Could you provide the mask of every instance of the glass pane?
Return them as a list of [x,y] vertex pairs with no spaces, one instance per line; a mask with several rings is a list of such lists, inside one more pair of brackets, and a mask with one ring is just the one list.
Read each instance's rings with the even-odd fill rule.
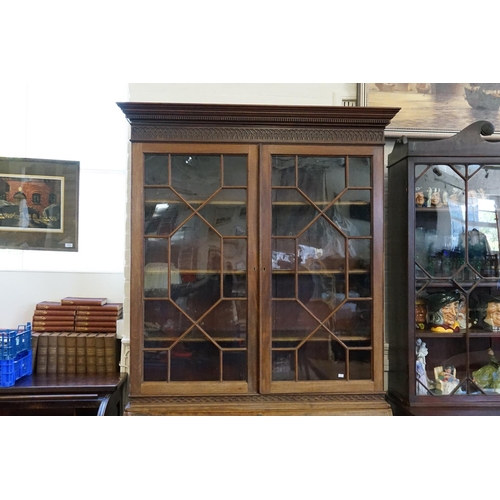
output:
[[272,186],[296,186],[295,163],[295,156],[272,156]]
[[171,350],[171,372],[170,377],[171,381],[216,381],[221,379],[220,362],[221,351],[195,327],[183,340],[174,345]]
[[349,157],[349,187],[369,187],[372,185],[371,180],[371,158],[365,157]]
[[416,228],[415,239],[416,261],[419,266],[433,276],[440,277],[446,277],[453,276],[460,271],[464,263],[462,243],[465,229],[465,207],[464,203],[465,181],[450,165],[434,165],[418,181],[416,186],[415,201],[416,205],[415,222]]
[[144,192],[145,204],[145,221],[144,230],[145,234],[150,234],[169,235],[179,227],[193,212],[187,205],[183,202],[168,188],[146,188]]
[[345,188],[345,165],[346,161],[344,157],[299,157],[298,164],[298,188],[306,194],[313,202],[321,205],[328,201],[332,200],[339,192]]
[[295,351],[272,351],[272,380],[276,381],[295,380]]
[[203,319],[200,323],[207,335],[220,347],[246,347],[246,320],[247,314],[246,305],[246,301],[236,300],[223,300],[216,305]]
[[[156,238],[154,239],[150,238],[145,240],[144,255],[145,255],[144,278],[144,295],[147,297],[167,297],[168,289],[168,263],[169,259],[168,248],[168,239],[162,238],[163,239]],[[178,278],[178,274],[175,276]]]
[[338,229],[348,236],[368,236],[371,232],[371,191],[365,190],[348,190],[325,212]]
[[273,330],[273,340],[281,342],[286,342],[287,346],[296,346],[308,336],[313,333],[320,326],[317,320],[298,302],[294,300],[280,300],[272,302]]
[[240,189],[225,189],[218,192],[216,196],[207,204],[199,210],[199,214],[219,233],[224,236],[241,236],[246,234],[246,190]]
[[162,351],[145,351],[143,360],[144,364],[144,381],[167,381],[168,375],[168,352],[164,350]]
[[300,193],[293,189],[275,189],[272,193],[272,236],[295,236],[301,232],[313,221],[315,217],[319,215],[319,211],[307,202],[307,201]]
[[194,324],[187,318],[183,312],[170,301],[149,300],[144,302],[144,339],[145,347],[154,348],[160,347],[165,348],[169,347],[185,333]]
[[245,352],[223,351],[223,380],[230,381],[234,380],[237,381],[242,381],[247,379],[247,357]]
[[152,155],[146,154],[144,157],[144,185],[169,185],[168,166],[168,155]]
[[247,186],[247,155],[223,155],[224,173],[224,186]]
[[172,168],[172,174],[171,185],[184,199],[190,202],[198,203],[205,200],[217,191],[221,186],[221,157],[217,155],[212,156],[208,155],[171,155]]

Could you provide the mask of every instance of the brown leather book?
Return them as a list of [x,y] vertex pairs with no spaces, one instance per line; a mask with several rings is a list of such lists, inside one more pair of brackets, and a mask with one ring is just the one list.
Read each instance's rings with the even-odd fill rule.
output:
[[99,311],[95,310],[93,311],[77,311],[75,317],[78,318],[106,318],[106,320],[113,319],[119,319],[120,314],[114,311]]
[[100,333],[115,333],[116,331],[116,327],[96,327],[80,326],[76,327],[75,325],[75,331],[78,332]]
[[116,344],[116,334],[112,333],[106,333],[105,336],[105,357],[106,359],[105,363],[106,367],[106,373],[117,373]]
[[77,320],[75,323],[75,327],[95,327],[116,328],[116,321],[93,321],[81,320]]
[[77,312],[87,311],[91,311],[114,312],[120,312],[123,308],[123,303],[111,303],[107,302],[107,303],[101,306],[95,305],[77,305]]
[[67,333],[66,342],[66,374],[76,374],[76,337],[79,335],[75,332]]
[[76,338],[76,374],[87,374],[86,367],[86,334],[79,334]]
[[86,356],[87,374],[97,374],[96,363],[96,333],[89,333],[86,337]]
[[32,328],[33,331],[42,332],[67,332],[74,331],[74,326],[65,326],[67,327],[61,326],[39,326],[33,325]]
[[67,345],[67,338],[68,332],[62,332],[57,335],[57,374],[66,374],[66,365],[67,355],[66,351]]
[[35,309],[34,316],[39,317],[51,317],[56,318],[61,316],[64,317],[72,318],[75,316],[76,310],[66,309],[54,310],[56,309]]
[[38,340],[37,360],[36,367],[36,374],[47,374],[48,352],[48,345],[49,333],[43,333],[39,335]]
[[96,374],[106,374],[106,368],[105,345],[105,333],[98,333],[96,336]]
[[38,339],[39,341],[40,332],[33,332],[32,330],[31,337],[32,361],[32,373],[36,373],[36,363],[38,351]]
[[57,359],[58,335],[49,335],[48,340],[48,351],[47,370],[47,374],[57,374]]
[[61,305],[91,305],[102,306],[107,303],[107,298],[87,297],[66,297],[61,300]]
[[76,306],[74,305],[63,305],[59,302],[43,301],[38,303],[37,303],[35,307],[38,310],[48,310],[53,311],[51,310],[58,311],[56,310],[63,311],[63,310],[70,311],[76,311]]
[[40,327],[49,327],[53,326],[58,327],[68,327],[73,328],[75,324],[74,320],[64,321],[41,321],[33,317],[32,326],[33,327],[37,326]]

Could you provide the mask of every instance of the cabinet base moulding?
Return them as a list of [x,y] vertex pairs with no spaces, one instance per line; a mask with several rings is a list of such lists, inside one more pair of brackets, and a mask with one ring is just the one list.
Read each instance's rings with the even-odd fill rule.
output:
[[358,395],[291,396],[267,396],[263,395],[218,397],[197,396],[175,397],[131,397],[125,411],[125,416],[257,416],[392,416],[391,406],[385,401],[385,394]]

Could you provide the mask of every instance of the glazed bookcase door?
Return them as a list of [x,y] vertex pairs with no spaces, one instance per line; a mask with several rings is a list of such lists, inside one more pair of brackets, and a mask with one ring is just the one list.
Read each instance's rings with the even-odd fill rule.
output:
[[262,147],[261,203],[263,216],[260,226],[261,256],[260,266],[261,296],[261,392],[335,392],[382,389],[382,293],[382,172],[373,172],[373,165],[382,165],[377,151],[370,147],[301,147],[284,145]]
[[499,364],[494,355],[500,355],[500,323],[499,262],[500,162],[493,159],[475,158],[456,160],[435,158],[431,161],[423,159],[414,163],[414,179],[415,205],[413,211],[415,223],[414,247],[415,309],[415,383],[413,391],[416,396],[445,398],[471,396],[477,398],[500,397],[500,385],[497,372]]
[[132,389],[144,394],[241,393],[256,390],[256,367],[257,327],[256,316],[257,270],[256,253],[257,231],[256,194],[257,146],[178,144],[133,144],[132,212],[133,232],[142,234],[142,240],[135,239],[132,248],[133,281],[142,285],[132,287],[131,313],[132,333],[131,340],[135,366],[141,367],[132,374]]

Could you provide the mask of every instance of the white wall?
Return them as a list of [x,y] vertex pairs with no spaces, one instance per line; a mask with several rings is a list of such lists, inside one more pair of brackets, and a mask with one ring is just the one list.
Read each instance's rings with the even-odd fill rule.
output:
[[0,83],[0,108],[2,112],[0,123],[0,156],[80,161],[79,226],[79,252],[70,252],[0,249],[0,328],[13,328],[30,320],[36,302],[44,300],[59,300],[65,296],[102,296],[117,302],[124,301],[125,230],[126,226],[128,126],[116,102],[127,98],[127,84],[91,83],[72,83],[41,83],[31,84],[10,82]]

